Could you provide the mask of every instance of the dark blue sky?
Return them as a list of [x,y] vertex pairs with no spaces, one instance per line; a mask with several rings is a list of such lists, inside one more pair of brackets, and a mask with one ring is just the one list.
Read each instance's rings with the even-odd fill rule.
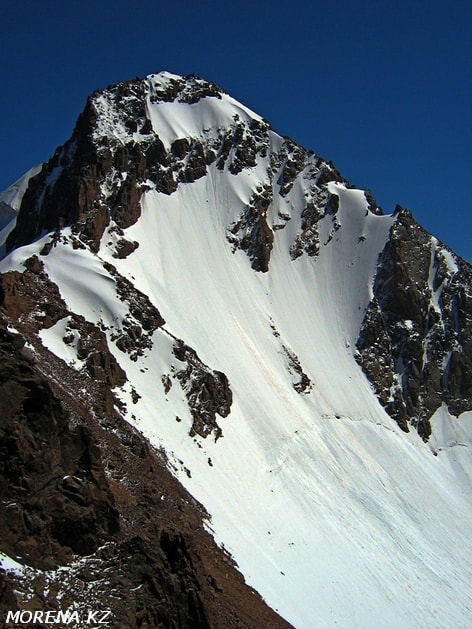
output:
[[22,1],[1,0],[0,7],[1,98],[0,103],[0,191],[35,164],[47,159],[69,136],[89,93],[100,87],[165,69],[178,74],[197,74],[217,84],[271,122],[276,130],[333,162],[350,182],[370,189],[385,212],[393,212],[396,202],[410,209],[421,224],[464,257],[472,262],[472,209],[468,190],[471,182],[472,2],[455,0],[297,1],[216,1],[102,0]]

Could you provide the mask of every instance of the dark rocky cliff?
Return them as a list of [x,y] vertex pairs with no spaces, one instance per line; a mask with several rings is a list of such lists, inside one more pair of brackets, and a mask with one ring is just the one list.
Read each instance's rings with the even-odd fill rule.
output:
[[380,256],[373,288],[374,297],[367,309],[357,345],[359,362],[372,383],[380,400],[390,414],[405,431],[411,424],[426,441],[431,434],[430,417],[444,402],[455,416],[470,409],[472,400],[472,267],[431,236],[413,220],[411,213],[398,207],[389,240]]

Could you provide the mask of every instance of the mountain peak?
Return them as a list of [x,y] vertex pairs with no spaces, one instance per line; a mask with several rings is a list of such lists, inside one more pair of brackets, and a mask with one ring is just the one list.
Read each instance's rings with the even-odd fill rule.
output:
[[182,76],[165,71],[155,74],[151,74],[146,77],[146,81],[152,90],[152,95],[155,101],[173,102],[176,101],[191,104],[197,102],[200,98],[209,97],[220,98],[227,93],[215,84],[193,74]]
[[152,74],[143,79],[137,79],[116,85],[95,93],[91,99],[97,114],[97,126],[94,137],[99,141],[103,138],[113,138],[122,143],[148,141],[150,131],[156,133],[167,148],[177,139],[181,137],[202,138],[210,132],[214,133],[219,129],[226,129],[235,118],[262,120],[259,116],[236,101],[213,83],[192,75],[183,77],[166,72]]
[[[217,224],[228,253],[244,252],[254,272],[269,273],[274,251],[294,262],[306,256],[312,259],[315,277],[325,274],[339,283],[357,287],[345,305],[349,291],[331,291],[335,298],[331,306],[344,312],[342,327],[356,358],[373,384],[384,405],[404,430],[408,430],[409,417],[426,439],[430,435],[429,419],[443,400],[448,399],[458,413],[468,408],[470,393],[467,377],[452,395],[438,395],[438,388],[450,391],[448,353],[467,342],[454,320],[468,321],[470,314],[452,295],[444,302],[447,291],[441,289],[442,303],[436,295],[434,274],[442,259],[455,257],[416,224],[409,212],[397,208],[393,216],[384,216],[369,191],[355,190],[332,165],[289,139],[280,137],[269,124],[211,83],[192,75],[184,77],[164,72],[99,90],[90,97],[70,140],[46,163],[39,174],[32,178],[24,195],[16,226],[6,241],[9,249],[28,243],[53,230],[56,240],[63,226],[72,226],[74,247],[88,246],[92,252],[124,259],[144,243],[129,239],[125,232],[138,222],[147,203],[166,204],[165,197],[185,199],[191,184],[201,181],[195,201],[204,205],[201,219],[214,229]],[[441,385],[426,365],[423,343],[418,348],[403,336],[399,346],[395,339],[400,329],[410,331],[405,321],[414,321],[441,345],[432,352],[441,363],[439,370]],[[390,331],[383,341],[398,354],[385,370],[379,356],[385,345],[373,342],[370,327],[379,316]],[[471,270],[463,261],[456,261],[454,277],[468,278]],[[448,266],[445,272],[442,288],[455,286]],[[413,235],[415,253],[403,245]],[[418,298],[412,299],[412,281],[418,288]],[[469,361],[461,353],[461,369],[466,369]],[[395,268],[407,269],[405,273],[397,274]],[[430,327],[440,326],[434,336]],[[402,309],[391,305],[406,302]],[[46,244],[44,253],[54,245]],[[373,315],[380,308],[384,313]]]

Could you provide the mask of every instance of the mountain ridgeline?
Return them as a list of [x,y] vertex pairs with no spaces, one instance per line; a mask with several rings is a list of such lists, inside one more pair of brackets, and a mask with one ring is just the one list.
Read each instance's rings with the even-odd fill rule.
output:
[[[306,254],[316,260],[320,247],[319,221],[329,215],[333,223],[330,238],[336,238],[338,197],[327,189],[328,182],[339,182],[351,187],[332,165],[285,137],[277,151],[273,149],[270,123],[256,117],[245,119],[235,114],[230,124],[211,133],[177,138],[166,147],[147,113],[147,103],[195,104],[204,99],[221,99],[224,92],[213,84],[192,76],[183,78],[171,76],[165,83],[138,79],[96,92],[88,100],[69,141],[46,163],[40,173],[29,182],[14,229],[7,238],[7,251],[34,241],[46,232],[54,232],[58,238],[62,227],[72,227],[73,246],[86,246],[97,253],[106,227],[111,225],[118,237],[113,255],[126,258],[139,243],[127,241],[124,231],[140,218],[142,194],[151,188],[166,195],[173,195],[180,184],[188,184],[207,176],[210,165],[233,175],[256,169],[259,158],[266,158],[266,183],[259,183],[235,220],[225,228],[229,247],[246,251],[255,272],[269,272],[271,255],[277,230],[283,230],[297,211],[299,225],[287,252],[293,260]],[[356,357],[386,410],[406,432],[412,425],[425,440],[431,433],[429,419],[444,402],[456,416],[472,407],[472,335],[471,266],[422,229],[409,212],[397,206],[387,241],[379,255],[371,300],[367,307],[356,344]],[[303,181],[304,197],[301,206],[275,214],[272,209],[275,194],[283,199]],[[383,213],[367,190],[366,201],[369,213]],[[42,253],[55,242],[53,237]]]

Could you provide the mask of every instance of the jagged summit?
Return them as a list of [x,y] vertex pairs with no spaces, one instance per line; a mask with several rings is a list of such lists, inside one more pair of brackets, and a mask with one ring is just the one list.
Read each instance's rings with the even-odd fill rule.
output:
[[[417,224],[409,212],[398,207],[393,215],[384,215],[369,192],[353,188],[330,163],[273,130],[269,123],[207,80],[162,73],[97,90],[88,100],[71,137],[28,183],[2,264],[3,316],[27,341],[40,366],[50,354],[55,381],[63,381],[107,430],[118,420],[142,433],[142,439],[165,452],[172,472],[212,516],[208,526],[231,553],[245,577],[282,616],[298,627],[348,625],[355,612],[359,626],[459,624],[467,617],[467,603],[454,610],[450,604],[452,588],[469,601],[466,561],[462,552],[453,567],[449,559],[468,538],[466,523],[471,514],[465,496],[470,486],[470,424],[472,417],[472,268]],[[103,542],[104,527],[97,539],[85,534],[88,552]],[[440,603],[434,617],[422,602],[434,596]],[[101,384],[100,403],[87,389],[87,382]],[[405,588],[414,576],[416,587]]]

